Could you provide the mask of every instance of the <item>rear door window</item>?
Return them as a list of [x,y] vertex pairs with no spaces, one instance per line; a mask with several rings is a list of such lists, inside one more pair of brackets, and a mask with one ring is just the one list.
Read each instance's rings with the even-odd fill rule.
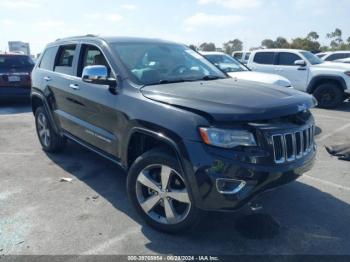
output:
[[297,66],[293,63],[298,60],[302,60],[303,59],[299,56],[293,53],[285,52],[280,52],[278,56],[278,60],[277,64],[279,65],[290,66]]
[[58,51],[56,58],[54,69],[54,71],[65,74],[70,75],[74,75],[73,61],[76,54],[76,45],[68,45],[64,46],[61,46]]
[[260,64],[270,65],[274,64],[274,59],[275,53],[273,52],[257,52],[254,57],[254,62]]

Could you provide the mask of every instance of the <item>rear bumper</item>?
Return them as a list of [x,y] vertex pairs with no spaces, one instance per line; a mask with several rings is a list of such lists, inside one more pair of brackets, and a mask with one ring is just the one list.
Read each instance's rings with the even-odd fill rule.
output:
[[[213,153],[208,146],[195,142],[190,142],[186,145],[189,151],[188,154],[191,158],[190,163],[186,171],[191,185],[191,189],[194,200],[197,207],[204,210],[211,210],[222,211],[237,210],[249,202],[261,193],[268,190],[293,181],[313,167],[316,151],[315,146],[309,154],[298,160],[293,162],[281,165],[276,164],[266,165],[262,165],[242,162],[231,159],[218,154]],[[234,181],[237,186],[231,192],[227,191],[224,194],[218,185],[218,181],[224,181]]]
[[1,85],[0,90],[0,99],[17,98],[30,98],[30,94],[31,88],[29,87],[2,87]]

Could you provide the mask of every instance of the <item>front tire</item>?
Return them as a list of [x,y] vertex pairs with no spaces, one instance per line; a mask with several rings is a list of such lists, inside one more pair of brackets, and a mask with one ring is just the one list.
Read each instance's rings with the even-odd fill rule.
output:
[[36,109],[35,113],[35,117],[36,129],[38,137],[44,151],[53,153],[61,150],[65,147],[66,139],[55,132],[50,122],[46,112],[43,107],[40,107]]
[[188,186],[180,169],[177,159],[160,149],[156,149],[147,152],[137,158],[128,172],[127,185],[128,196],[134,207],[139,214],[149,225],[158,230],[170,233],[174,233],[182,231],[194,225],[199,220],[199,211],[194,205],[191,199]]
[[344,93],[339,87],[339,86],[334,83],[330,82],[329,82],[321,84],[317,87],[313,93],[314,96],[318,102],[318,106],[321,108],[330,109],[335,108],[340,105],[341,105],[345,98]]

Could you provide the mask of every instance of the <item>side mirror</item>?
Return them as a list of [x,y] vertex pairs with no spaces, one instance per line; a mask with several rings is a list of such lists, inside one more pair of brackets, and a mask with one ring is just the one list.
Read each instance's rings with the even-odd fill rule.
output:
[[302,66],[302,67],[306,66],[306,62],[303,60],[296,60],[294,63],[294,65],[298,66]]
[[88,66],[84,67],[82,75],[82,80],[85,82],[94,84],[107,85],[109,86],[109,90],[112,94],[116,94],[117,92],[117,80],[114,78],[109,78],[108,75],[108,71],[106,66],[100,65],[95,65],[91,66]]

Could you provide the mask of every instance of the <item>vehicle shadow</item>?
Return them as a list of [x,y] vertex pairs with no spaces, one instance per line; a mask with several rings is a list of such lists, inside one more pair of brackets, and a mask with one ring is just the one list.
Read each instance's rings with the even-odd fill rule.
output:
[[206,213],[199,224],[187,232],[175,235],[171,235],[158,232],[147,226],[138,216],[126,198],[126,174],[120,167],[70,141],[68,147],[63,154],[47,154],[49,158],[66,171],[87,185],[98,194],[109,202],[117,209],[128,215],[132,219],[142,225],[142,232],[148,240],[145,247],[152,252],[163,254],[210,254],[214,255],[239,254],[337,254],[350,253],[350,229],[348,225],[350,218],[350,208],[348,204],[327,193],[307,184],[297,181],[261,196],[258,202],[264,204],[264,209],[255,215],[252,215],[244,209],[235,213]]
[[0,115],[17,114],[31,112],[31,104],[29,99],[19,99],[17,100],[0,100]]
[[348,100],[338,107],[332,110],[335,111],[350,112],[350,99]]

